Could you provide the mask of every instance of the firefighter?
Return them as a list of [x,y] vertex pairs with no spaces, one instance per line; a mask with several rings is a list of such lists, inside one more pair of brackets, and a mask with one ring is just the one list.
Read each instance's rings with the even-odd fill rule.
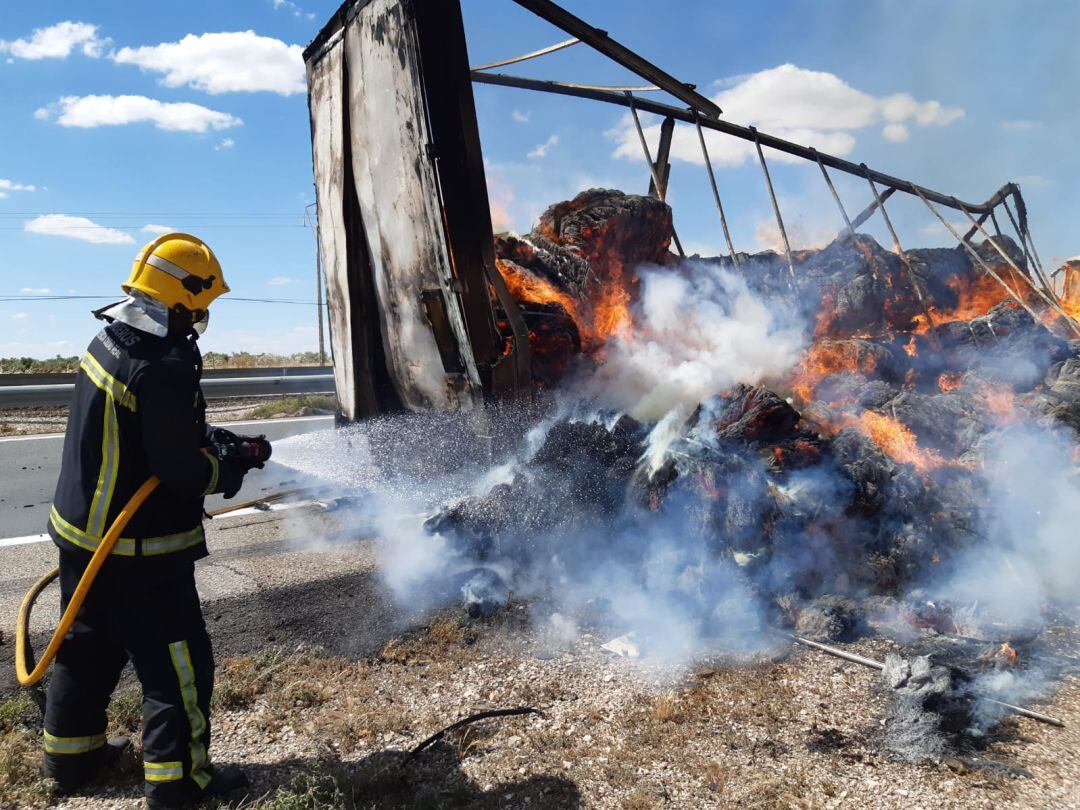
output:
[[207,325],[209,304],[228,290],[217,258],[202,241],[184,233],[167,233],[143,248],[123,289],[127,297],[94,313],[106,323],[83,355],[73,394],[58,481],[47,530],[59,548],[62,609],[66,606],[96,546],[133,492],[152,474],[162,482],[134,516],[103,567],[58,654],[48,688],[44,738],[46,768],[61,793],[72,793],[92,778],[129,743],[125,738],[106,740],[106,707],[129,659],[143,687],[142,730],[145,793],[148,807],[178,807],[245,787],[248,781],[240,770],[211,765],[209,712],[214,664],[194,579],[194,562],[208,555],[202,523],[204,498],[214,492],[233,497],[251,465],[222,450],[244,441],[260,447],[268,458],[270,445],[261,437],[246,438],[207,426],[200,384],[201,357],[196,340]]

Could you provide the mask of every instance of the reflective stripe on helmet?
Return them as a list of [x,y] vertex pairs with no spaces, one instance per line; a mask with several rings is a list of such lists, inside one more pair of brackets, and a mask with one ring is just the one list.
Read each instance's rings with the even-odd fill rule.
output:
[[145,258],[145,263],[167,273],[177,279],[181,281],[192,274],[185,269],[162,257],[152,253]]

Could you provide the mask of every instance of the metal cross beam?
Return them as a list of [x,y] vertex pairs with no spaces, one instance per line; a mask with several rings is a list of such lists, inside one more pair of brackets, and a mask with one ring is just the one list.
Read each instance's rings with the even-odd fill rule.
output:
[[708,118],[715,119],[723,112],[716,104],[694,90],[693,86],[682,82],[608,36],[607,32],[594,27],[550,0],[515,0],[518,4],[597,50],[619,64],[651,82],[682,101]]
[[[693,111],[642,98],[628,100],[624,94],[596,89],[575,88],[548,81],[532,79],[502,74],[472,73],[472,80],[478,83],[541,91],[600,101],[630,108],[631,102],[641,111],[669,117],[691,124],[695,123]],[[1017,196],[1017,187],[1011,183],[1005,185],[983,203],[970,203],[922,186],[914,186],[908,181],[871,169],[869,173],[873,181],[887,188],[882,197],[892,189],[915,195],[913,188],[917,188],[928,199],[940,205],[959,210],[963,207],[976,214],[989,212],[1009,196]],[[819,159],[826,166],[863,179],[867,176],[858,164],[758,131],[757,136],[762,146],[815,162]],[[750,128],[724,121],[701,117],[700,123],[702,127],[727,134],[751,142],[756,139]]]

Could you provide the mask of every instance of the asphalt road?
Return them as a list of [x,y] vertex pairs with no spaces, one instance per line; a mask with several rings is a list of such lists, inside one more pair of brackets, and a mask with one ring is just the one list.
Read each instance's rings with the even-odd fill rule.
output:
[[[36,535],[44,532],[58,474],[63,440],[62,433],[38,436],[0,438],[0,548],[4,539]],[[288,419],[225,423],[223,425],[237,432],[264,433],[271,442],[293,435],[329,428],[332,424],[332,417],[303,417]],[[255,470],[247,476],[234,502],[256,498],[260,495],[286,488],[294,474],[287,468],[282,468],[271,461],[264,470]],[[207,509],[212,510],[227,503],[219,495],[207,499]]]

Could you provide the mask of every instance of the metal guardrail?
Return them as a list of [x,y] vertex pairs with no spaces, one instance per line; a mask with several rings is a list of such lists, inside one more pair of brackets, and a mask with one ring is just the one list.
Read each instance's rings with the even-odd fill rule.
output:
[[[329,393],[334,391],[334,379],[330,367],[220,369],[204,371],[202,387],[207,398],[215,398],[285,394]],[[0,374],[0,408],[67,405],[70,400],[76,374]]]

